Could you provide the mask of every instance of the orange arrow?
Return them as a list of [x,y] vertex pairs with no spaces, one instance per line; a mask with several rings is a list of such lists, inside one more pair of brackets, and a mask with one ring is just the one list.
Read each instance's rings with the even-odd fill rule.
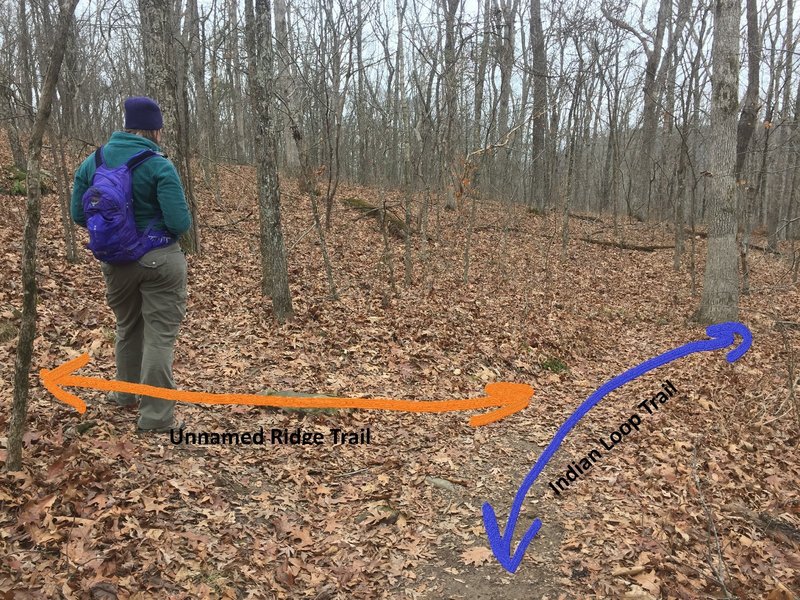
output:
[[470,410],[498,407],[487,413],[470,417],[469,425],[479,427],[502,419],[526,408],[534,392],[530,385],[505,382],[488,383],[485,388],[487,397],[467,399],[430,401],[399,400],[380,398],[305,397],[246,394],[221,394],[176,390],[140,384],[73,375],[73,372],[87,365],[90,359],[89,354],[84,354],[52,370],[41,369],[40,376],[44,387],[60,401],[75,408],[80,414],[86,412],[86,404],[77,396],[64,390],[63,386],[128,393],[190,403],[251,405],[298,408],[319,408],[385,410],[424,413],[433,413]]

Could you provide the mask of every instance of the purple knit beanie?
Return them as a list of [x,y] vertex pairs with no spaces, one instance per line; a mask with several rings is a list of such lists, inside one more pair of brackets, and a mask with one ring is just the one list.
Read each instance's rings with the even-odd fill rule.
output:
[[125,115],[125,129],[152,130],[159,130],[163,128],[163,120],[160,108],[156,102],[148,97],[130,97],[124,101]]

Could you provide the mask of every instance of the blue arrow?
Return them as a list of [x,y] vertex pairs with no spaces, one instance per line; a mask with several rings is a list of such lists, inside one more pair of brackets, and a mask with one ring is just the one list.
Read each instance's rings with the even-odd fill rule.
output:
[[726,356],[727,361],[732,363],[742,357],[752,345],[752,332],[743,324],[735,321],[707,326],[706,333],[710,339],[691,342],[650,359],[628,370],[605,383],[583,402],[578,408],[561,426],[524,480],[515,497],[505,531],[501,535],[495,511],[489,503],[484,503],[482,508],[484,524],[492,551],[503,567],[512,574],[517,570],[529,545],[543,524],[539,518],[535,519],[524,535],[516,550],[512,553],[511,549],[512,539],[524,500],[528,492],[546,465],[558,449],[565,438],[583,417],[609,393],[652,370],[693,353],[714,351],[732,346],[736,343],[736,333],[742,338],[742,342],[728,352]]

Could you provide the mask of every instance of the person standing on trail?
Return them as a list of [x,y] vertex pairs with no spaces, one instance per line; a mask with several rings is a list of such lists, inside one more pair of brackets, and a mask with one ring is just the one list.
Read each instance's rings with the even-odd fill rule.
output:
[[[187,262],[177,239],[191,226],[191,218],[177,170],[160,150],[163,121],[160,106],[148,97],[132,97],[125,101],[125,130],[114,132],[108,142],[85,160],[75,173],[70,212],[75,223],[88,229],[90,249],[99,260],[106,285],[106,299],[116,318],[116,380],[174,389],[172,370],[174,346],[187,304]],[[140,396],[137,433],[166,432],[175,427],[174,402],[150,397]],[[119,407],[136,408],[137,395],[113,392],[108,397]]]

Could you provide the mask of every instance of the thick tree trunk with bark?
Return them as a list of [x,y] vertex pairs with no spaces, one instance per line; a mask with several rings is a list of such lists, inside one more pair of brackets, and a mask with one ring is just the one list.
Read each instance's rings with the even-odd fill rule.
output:
[[33,343],[36,333],[37,299],[36,268],[36,253],[40,216],[41,182],[40,166],[43,137],[50,116],[54,94],[63,58],[67,33],[78,0],[69,0],[63,5],[53,40],[49,63],[32,132],[28,151],[27,180],[27,216],[23,240],[22,265],[23,307],[18,340],[14,373],[14,393],[8,439],[8,452],[6,467],[10,472],[21,469],[23,437],[27,421],[30,369],[33,352]]
[[285,247],[281,225],[280,195],[275,134],[272,115],[275,92],[273,85],[272,12],[270,0],[255,0],[255,14],[252,14],[252,0],[246,0],[246,14],[248,18],[248,49],[249,61],[252,71],[250,79],[250,95],[256,123],[255,132],[255,151],[257,166],[258,197],[260,221],[260,243],[262,263],[262,292],[272,298],[273,315],[280,323],[293,317],[293,310],[288,281],[288,271]]
[[176,78],[173,41],[175,32],[172,3],[168,0],[138,0],[141,23],[141,33],[144,64],[145,89],[147,94],[158,102],[162,112],[164,125],[162,145],[168,154],[172,154],[176,145],[177,113],[175,90],[175,82]]
[[708,173],[711,193],[709,204],[708,249],[704,280],[703,294],[697,320],[704,323],[713,323],[736,320],[738,316],[739,288],[738,276],[737,219],[734,172],[736,156],[736,116],[739,106],[738,96],[739,66],[739,0],[716,0],[712,54],[713,75],[712,88]]

